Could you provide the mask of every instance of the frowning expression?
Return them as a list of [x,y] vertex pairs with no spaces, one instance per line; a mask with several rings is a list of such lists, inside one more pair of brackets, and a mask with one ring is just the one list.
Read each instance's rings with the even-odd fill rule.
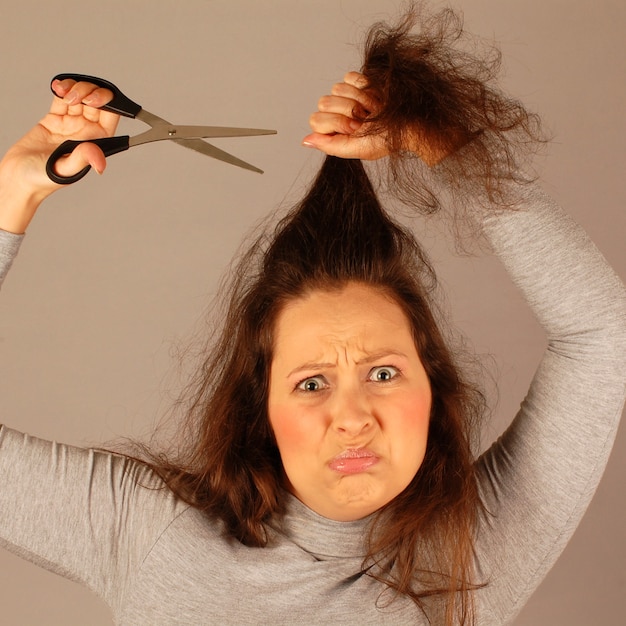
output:
[[289,487],[292,493],[311,509],[328,518],[341,521],[360,519],[384,506],[405,489],[417,472],[425,456],[431,401],[430,384],[414,343],[409,323],[402,309],[381,290],[356,283],[350,283],[340,290],[313,292],[288,304],[280,313],[276,323],[268,402],[269,419],[276,438]]

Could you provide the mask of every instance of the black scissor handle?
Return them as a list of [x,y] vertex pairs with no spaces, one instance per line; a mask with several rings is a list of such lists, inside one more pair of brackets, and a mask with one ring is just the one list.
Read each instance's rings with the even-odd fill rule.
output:
[[58,175],[54,169],[57,161],[62,157],[69,154],[79,145],[87,142],[96,144],[101,148],[105,156],[109,156],[129,149],[129,135],[88,140],[79,141],[73,140],[68,140],[62,143],[50,156],[46,164],[46,172],[49,178],[54,182],[58,184],[70,184],[79,180],[85,176],[92,167],[88,165],[77,173],[71,176],[65,177]]
[[52,81],[57,80],[61,81],[67,79],[71,79],[80,82],[90,82],[100,87],[108,89],[114,93],[114,98],[100,109],[116,113],[123,116],[133,118],[138,114],[142,107],[127,97],[112,83],[106,80],[100,78],[87,75],[71,73],[63,73],[55,76]]

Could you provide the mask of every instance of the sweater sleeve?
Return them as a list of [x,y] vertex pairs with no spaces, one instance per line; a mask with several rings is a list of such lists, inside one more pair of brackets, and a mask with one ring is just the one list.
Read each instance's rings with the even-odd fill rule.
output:
[[[124,602],[124,594],[132,585],[145,557],[166,527],[187,506],[175,499],[172,494],[148,468],[123,456],[49,442],[0,426],[0,546],[49,570],[85,585],[98,594],[116,612]],[[24,236],[0,230],[0,283],[8,271]]]
[[0,430],[0,544],[15,554],[58,574],[85,585],[95,592],[117,613],[124,603],[125,595],[136,580],[143,561],[165,529],[187,506],[179,501],[146,466],[125,457],[107,452],[80,448],[37,439],[2,426]]
[[1,286],[5,278],[18,251],[24,236],[11,233],[0,229],[0,286]]
[[479,484],[485,508],[480,521],[477,542],[478,575],[488,585],[478,593],[479,624],[509,624],[559,556],[577,526],[594,493],[608,459],[624,404],[626,373],[626,297],[623,285],[581,228],[537,186],[528,185],[516,210],[489,213],[484,220],[484,231],[492,247],[529,304],[548,337],[548,345],[519,412],[505,433],[478,461]]

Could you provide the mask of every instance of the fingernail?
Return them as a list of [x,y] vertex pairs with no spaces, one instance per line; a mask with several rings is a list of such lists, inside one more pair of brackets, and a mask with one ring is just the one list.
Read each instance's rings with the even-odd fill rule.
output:
[[85,98],[84,98],[82,102],[87,105],[91,105],[95,100],[95,98],[91,95],[90,95]]
[[362,122],[352,119],[354,120],[350,120],[349,125],[352,130],[355,131],[361,128],[362,124]]
[[311,143],[313,142],[307,141],[306,140],[302,142],[302,146],[310,148],[316,148],[315,144]]
[[65,95],[63,99],[64,102],[70,105],[74,104],[77,102],[78,98],[78,93],[72,91]]

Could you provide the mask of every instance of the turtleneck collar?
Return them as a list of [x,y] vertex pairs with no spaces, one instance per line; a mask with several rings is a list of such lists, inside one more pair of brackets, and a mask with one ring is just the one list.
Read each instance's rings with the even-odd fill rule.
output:
[[329,519],[318,514],[309,508],[291,494],[286,494],[286,513],[283,519],[276,524],[274,529],[298,546],[319,560],[325,561],[340,558],[356,558],[363,559],[366,553],[365,544],[370,523],[373,516],[350,522],[342,522]]

